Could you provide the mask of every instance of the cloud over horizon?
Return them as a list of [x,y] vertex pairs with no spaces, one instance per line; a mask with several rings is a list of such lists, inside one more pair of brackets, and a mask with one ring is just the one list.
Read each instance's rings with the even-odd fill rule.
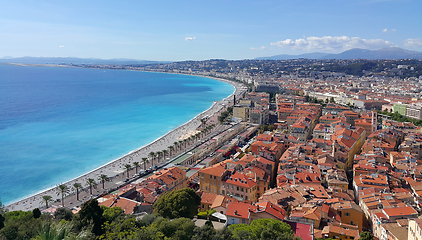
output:
[[252,47],[249,49],[254,50],[264,50],[267,48],[264,46],[260,46],[262,47],[254,48],[256,47]]
[[186,36],[185,41],[192,41],[196,39],[196,37],[187,37]]
[[413,47],[415,48],[422,47],[422,39],[414,39],[408,38],[410,39],[406,39],[405,42],[405,46],[408,47]]
[[363,39],[358,37],[338,36],[328,36],[318,37],[310,36],[312,37],[303,38],[294,40],[288,39],[272,43],[271,45],[275,46],[291,48],[297,50],[305,50],[312,51],[317,50],[331,52],[329,51],[348,50],[353,48],[374,49],[378,49],[382,48],[395,46],[393,43],[382,39]]

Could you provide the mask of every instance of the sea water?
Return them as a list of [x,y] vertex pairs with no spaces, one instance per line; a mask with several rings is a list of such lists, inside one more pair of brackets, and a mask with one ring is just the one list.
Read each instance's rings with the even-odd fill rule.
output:
[[79,176],[119,157],[154,140],[193,118],[210,107],[214,101],[221,100],[233,93],[234,88],[229,84],[203,77],[134,71],[53,67],[36,67],[8,65],[0,65],[0,197],[3,204],[7,204]]

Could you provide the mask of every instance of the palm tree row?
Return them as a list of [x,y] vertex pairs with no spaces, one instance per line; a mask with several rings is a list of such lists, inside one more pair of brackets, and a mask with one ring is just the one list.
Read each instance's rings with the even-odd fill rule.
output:
[[[68,194],[69,194],[71,190],[75,190],[76,192],[78,202],[79,200],[79,194],[83,187],[81,183],[75,182],[72,189],[66,185],[65,184],[61,184],[57,185],[56,190],[57,195],[61,195],[61,201],[63,208],[64,206],[64,197]],[[92,196],[92,188],[97,185],[97,184],[94,179],[90,178],[89,178],[86,183],[87,187],[91,188],[90,189],[90,193]],[[48,208],[48,204],[53,201],[53,200],[52,196],[46,195],[42,197],[41,203],[45,203],[46,207],[47,208]],[[106,175],[103,174],[98,177],[98,180],[102,183],[103,187],[104,190],[105,188],[105,183],[106,181],[110,181],[110,178]]]

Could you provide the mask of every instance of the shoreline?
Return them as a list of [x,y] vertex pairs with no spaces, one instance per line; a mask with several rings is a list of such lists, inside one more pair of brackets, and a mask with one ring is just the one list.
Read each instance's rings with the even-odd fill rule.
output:
[[[77,182],[81,183],[85,186],[85,183],[88,178],[92,178],[96,180],[99,175],[104,174],[111,178],[117,177],[120,174],[125,172],[124,168],[120,167],[135,162],[139,162],[142,170],[142,157],[148,157],[149,152],[154,152],[161,151],[176,142],[182,137],[190,132],[195,131],[201,124],[201,119],[205,117],[210,117],[218,113],[231,102],[234,94],[238,98],[243,92],[243,84],[225,79],[208,76],[188,74],[184,74],[182,75],[203,77],[227,83],[231,85],[235,88],[232,94],[219,101],[214,101],[212,105],[207,109],[188,121],[173,129],[149,143],[133,150],[113,160],[75,178],[60,184],[65,184],[72,190],[68,195],[74,194],[76,192],[72,189],[72,185]],[[42,200],[42,196],[49,195],[56,199],[56,187],[51,187],[26,196],[20,199],[7,204],[3,207],[10,211],[14,211],[19,210],[28,211],[41,206],[40,201]],[[32,65],[18,64],[25,66],[34,66]],[[53,67],[55,66],[49,65],[47,67]],[[178,73],[169,73],[173,75]],[[83,187],[83,191],[87,187]]]

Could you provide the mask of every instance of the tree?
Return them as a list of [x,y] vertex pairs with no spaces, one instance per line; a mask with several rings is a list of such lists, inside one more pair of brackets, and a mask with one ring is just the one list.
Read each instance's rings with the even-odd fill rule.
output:
[[187,188],[183,188],[183,189],[172,191],[160,196],[158,200],[154,204],[154,212],[163,217],[168,218],[180,218],[178,217],[193,218],[198,212],[198,206],[200,205],[201,199],[196,193],[193,189]]
[[198,213],[198,216],[206,216],[206,217],[208,221],[210,217],[213,213],[218,212],[214,209],[208,209],[208,210],[201,212]]
[[174,147],[172,146],[170,146],[168,147],[169,151],[170,156],[174,150]]
[[126,164],[124,167],[126,168],[127,176],[128,179],[129,177],[129,171],[131,170],[132,166],[130,164]]
[[91,178],[88,179],[86,184],[89,186],[90,190],[90,194],[92,195],[92,186],[93,188],[96,184],[95,180]]
[[163,149],[165,150],[162,150],[163,156],[164,160],[167,154],[167,150]]
[[58,208],[54,213],[54,217],[55,219],[60,221],[61,220],[71,221],[74,215],[72,211],[68,209],[64,208]]
[[63,206],[64,208],[64,196],[70,192],[70,188],[66,185],[65,184],[61,184],[56,187],[56,191],[57,195],[61,195],[62,208]]
[[234,224],[229,226],[229,230],[231,230],[235,239],[251,239],[255,240],[262,239],[291,239],[291,240],[295,239],[294,234],[289,224],[284,222],[273,219],[258,219],[252,221],[250,225],[242,224]]
[[156,153],[158,160],[159,163],[160,161],[160,159],[162,155],[162,152],[161,151],[157,151]]
[[142,161],[144,165],[144,171],[146,171],[146,164],[149,163],[148,158],[142,158]]
[[107,175],[101,174],[98,178],[98,179],[102,184],[103,190],[105,187],[105,182],[110,180],[110,179]]
[[374,238],[372,233],[370,232],[364,231],[366,232],[361,232],[360,235],[360,239],[363,240],[373,240]]
[[35,218],[39,218],[41,215],[41,210],[40,212],[39,208],[35,208],[35,210],[34,208],[32,212],[33,214],[34,219]]
[[46,208],[48,208],[48,203],[53,201],[52,196],[47,195],[43,195],[45,196],[42,196],[42,202],[41,200],[40,204],[44,204],[44,203],[46,204]]
[[152,225],[152,227],[154,227],[164,234],[165,237],[173,239],[191,239],[194,233],[195,226],[194,221],[193,223],[191,219],[185,218],[178,218],[170,221],[169,219],[162,218],[155,221]]
[[73,187],[76,191],[77,197],[78,202],[79,200],[79,191],[82,190],[83,187],[81,183],[79,183],[75,182],[73,185]]
[[334,97],[331,97],[330,99],[330,103],[335,103]]
[[92,231],[96,236],[100,236],[102,233],[102,229],[101,227],[105,221],[103,217],[103,210],[99,205],[97,199],[93,199],[89,201],[85,203],[84,203],[81,209],[78,213],[77,218],[75,222],[77,223],[77,227],[80,231],[83,227],[93,224]]
[[176,150],[177,150],[177,147],[179,143],[177,142],[175,142],[173,143]]
[[138,173],[139,162],[134,162],[133,164],[136,170],[136,173]]
[[151,163],[153,167],[154,164],[155,153],[154,152],[150,152],[149,155],[151,158]]
[[124,214],[124,212],[122,208],[118,207],[103,207],[103,216],[104,220],[109,222],[109,223],[113,222],[116,218],[123,214]]

